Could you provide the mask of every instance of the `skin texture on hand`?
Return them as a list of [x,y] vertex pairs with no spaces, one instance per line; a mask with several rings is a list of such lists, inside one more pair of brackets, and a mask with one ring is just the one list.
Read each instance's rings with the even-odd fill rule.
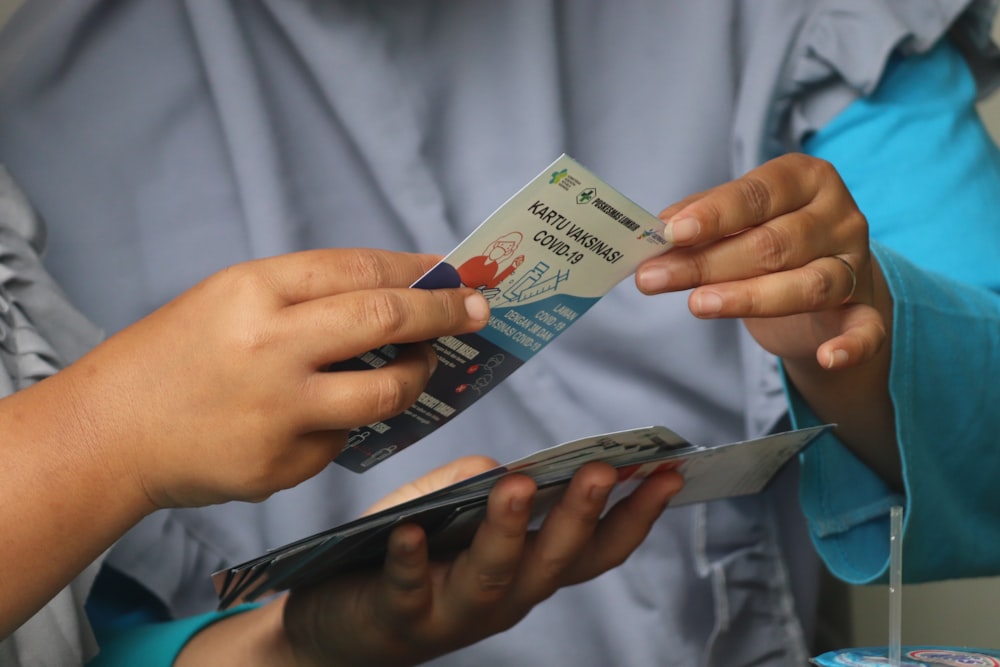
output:
[[741,178],[690,197],[665,209],[659,216],[667,223],[666,236],[676,244],[674,249],[641,265],[635,274],[638,288],[648,294],[692,289],[688,302],[691,312],[699,318],[740,318],[761,347],[782,358],[791,382],[821,420],[838,424],[837,436],[892,485],[901,486],[901,472],[888,379],[891,350],[892,299],[883,276],[870,251],[867,222],[834,168],[826,161],[799,154],[787,154],[754,169]]
[[[187,646],[176,664],[180,667],[199,664],[396,667],[417,664],[509,628],[562,587],[586,581],[622,563],[639,544],[683,482],[675,471],[654,475],[601,517],[618,472],[605,463],[593,463],[583,466],[537,532],[527,530],[536,486],[530,478],[516,474],[502,479],[490,494],[486,516],[469,547],[448,560],[430,561],[424,531],[413,524],[400,526],[391,535],[385,565],[379,570],[363,571],[337,578],[308,589],[297,590],[257,610],[225,619],[200,633]],[[478,458],[455,461],[396,493],[373,510],[410,499],[492,467],[492,460]],[[236,638],[253,649],[234,654],[232,648]]]
[[[388,343],[417,343],[442,335],[478,331],[488,320],[488,308],[474,290],[416,290],[406,287],[435,262],[436,258],[376,251],[343,249],[304,252],[237,265],[214,275],[143,320],[116,335],[65,372],[95,397],[88,406],[103,426],[97,437],[120,445],[118,456],[132,461],[134,473],[156,507],[202,505],[234,499],[256,501],[315,475],[343,448],[348,430],[402,412],[417,399],[437,360],[427,345],[407,346],[396,360],[378,369],[352,372],[322,372],[332,362],[348,359]],[[479,310],[470,316],[466,301]]]
[[[245,263],[213,275],[146,318],[116,334],[69,367],[38,384],[0,400],[3,502],[0,506],[0,524],[6,528],[0,554],[6,572],[20,572],[23,576],[0,576],[0,637],[16,628],[143,516],[161,507],[202,505],[235,499],[258,500],[318,473],[341,451],[349,429],[401,412],[417,399],[437,360],[424,340],[478,330],[488,322],[488,303],[475,289],[420,290],[407,287],[439,258],[369,250],[313,250]],[[411,343],[394,362],[370,371],[324,372],[325,366],[388,343]],[[38,554],[46,554],[46,568],[37,567]]]
[[513,626],[535,606],[562,587],[586,581],[618,565],[637,547],[682,481],[673,473],[654,477],[601,518],[609,494],[618,476],[607,464],[588,464],[577,473],[567,490],[535,534],[527,530],[535,488],[530,478],[514,475],[501,480],[490,495],[486,517],[470,546],[448,562],[428,560],[425,536],[419,526],[402,526],[392,534],[384,570],[367,576],[343,577],[311,590],[292,592],[285,610],[287,629],[298,653],[308,665],[326,664],[331,657],[346,665],[393,666],[414,664],[472,643]]

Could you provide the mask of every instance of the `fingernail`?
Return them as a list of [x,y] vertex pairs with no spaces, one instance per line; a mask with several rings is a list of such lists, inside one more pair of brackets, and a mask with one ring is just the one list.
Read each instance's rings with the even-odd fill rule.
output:
[[671,478],[671,482],[668,487],[669,492],[673,495],[679,492],[683,487],[684,481],[680,474],[675,473],[670,476]]
[[429,352],[429,357],[428,359],[431,376],[436,371],[439,361],[437,354],[432,347]]
[[846,351],[842,349],[836,349],[829,354],[828,360],[827,369],[832,369],[836,366],[840,366],[848,361],[848,355]]
[[666,224],[665,231],[665,237],[669,242],[676,243],[685,243],[695,239],[698,235],[701,229],[699,221],[695,218],[691,217],[686,217],[670,221]]
[[651,293],[659,292],[668,288],[670,283],[670,276],[669,272],[666,268],[658,266],[641,267],[637,272],[636,277],[636,282],[637,286],[642,292]]
[[489,305],[485,298],[481,293],[477,291],[466,297],[465,302],[465,306],[467,314],[470,318],[476,321],[482,322],[489,319],[490,311]]
[[723,304],[721,296],[717,293],[710,291],[701,291],[694,294],[693,304],[695,313],[701,315],[708,315],[715,314],[721,311]]

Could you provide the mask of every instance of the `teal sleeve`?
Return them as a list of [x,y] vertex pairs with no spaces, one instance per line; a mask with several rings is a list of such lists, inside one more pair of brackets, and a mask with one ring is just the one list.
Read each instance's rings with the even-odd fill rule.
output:
[[[1000,476],[1000,458],[993,452],[1000,435],[1000,257],[1000,155],[975,111],[975,86],[966,65],[955,49],[945,42],[926,55],[892,60],[876,93],[853,104],[804,144],[804,151],[829,161],[838,169],[869,222],[875,255],[886,275],[894,300],[893,347],[890,389],[894,402],[905,484],[905,575],[911,581],[996,574],[1000,568],[1000,503],[995,502],[991,489]],[[815,546],[836,575],[854,584],[882,579],[887,569],[889,544],[888,508],[902,500],[830,435],[803,455],[802,500]],[[790,389],[792,422],[801,427],[814,419]]]
[[139,665],[157,667],[171,665],[189,640],[205,627],[234,613],[249,609],[255,605],[245,605],[223,613],[210,613],[179,620],[171,620],[168,610],[155,596],[140,583],[105,564],[100,570],[86,603],[86,611],[100,648],[99,654],[88,663],[88,667],[122,667]]
[[188,641],[207,626],[224,618],[252,607],[244,605],[225,612],[210,613],[179,620],[144,624],[120,629],[99,638],[100,651],[96,657],[87,663],[87,667],[134,667],[139,664],[145,667],[170,667]]

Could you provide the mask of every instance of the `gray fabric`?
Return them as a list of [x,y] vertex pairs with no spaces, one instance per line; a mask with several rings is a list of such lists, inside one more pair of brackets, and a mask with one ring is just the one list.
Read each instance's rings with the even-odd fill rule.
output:
[[[112,331],[139,317],[214,270],[243,259],[315,246],[369,246],[446,253],[506,197],[565,150],[651,210],[723,181],[788,148],[875,84],[893,47],[920,51],[941,37],[969,0],[677,0],[512,0],[492,3],[451,0],[121,0],[35,0],[10,23],[0,46],[0,153],[52,227],[48,265],[85,312]],[[684,294],[648,299],[626,280],[553,345],[456,422],[363,476],[332,466],[315,479],[256,506],[239,504],[153,515],[117,546],[110,560],[184,614],[212,607],[211,570],[355,516],[385,491],[446,460],[475,451],[506,460],[576,436],[649,423],[664,423],[694,441],[707,443],[758,435],[772,426],[786,408],[773,360],[760,352],[736,322],[697,322],[686,310]],[[435,662],[439,664],[803,665],[815,607],[817,561],[806,539],[795,500],[795,468],[767,495],[669,511],[626,565],[585,585],[562,591],[512,631]]]
[[98,561],[89,566],[66,588],[61,591],[42,609],[6,639],[0,641],[0,665],[7,667],[70,667],[82,664],[97,653],[97,646],[84,612],[84,604],[100,566]]
[[[0,167],[0,398],[52,374],[59,368],[77,358],[97,342],[100,333],[71,306],[43,269],[38,254],[44,239],[43,228],[6,172]],[[96,644],[82,608],[100,565],[96,561],[37,613],[10,636],[0,641],[0,665],[7,667],[39,667],[80,665],[96,652]]]

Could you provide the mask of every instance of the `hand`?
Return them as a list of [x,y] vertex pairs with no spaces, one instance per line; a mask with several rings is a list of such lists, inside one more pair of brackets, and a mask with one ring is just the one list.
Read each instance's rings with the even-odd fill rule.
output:
[[883,274],[869,251],[868,224],[834,168],[822,160],[792,153],[771,161],[736,180],[688,198],[660,213],[677,247],[645,263],[636,271],[637,286],[647,294],[693,288],[688,301],[691,312],[701,318],[739,317],[762,347],[783,359],[787,377],[820,420],[837,424],[836,435],[862,460],[896,488],[902,489],[901,467],[889,381],[893,301]]
[[75,385],[81,420],[89,426],[90,442],[116,446],[109,459],[124,463],[155,507],[201,505],[234,499],[259,500],[280,489],[290,487],[319,472],[342,450],[348,430],[401,412],[416,400],[437,362],[428,345],[410,346],[393,362],[379,369],[351,372],[321,372],[325,366],[389,343],[411,343],[480,329],[488,320],[488,304],[474,289],[424,290],[406,288],[438,258],[368,250],[316,250],[245,263],[215,274],[143,320],[113,336],[59,376],[61,383]]
[[825,369],[840,369],[861,364],[874,357],[887,337],[885,304],[890,298],[869,250],[867,223],[834,168],[825,161],[799,154],[789,154],[768,162],[739,179],[688,198],[664,210],[659,216],[667,222],[666,235],[677,246],[662,256],[646,261],[635,273],[639,290],[649,294],[694,288],[688,301],[691,312],[701,318],[740,317],[756,340],[767,350],[790,361],[813,360]]
[[[535,485],[529,477],[516,475],[503,478],[490,493],[486,517],[470,546],[448,562],[429,561],[425,533],[417,525],[402,525],[392,533],[383,570],[340,577],[311,589],[292,591],[284,606],[284,628],[299,665],[350,665],[383,666],[412,665],[475,642],[513,626],[535,606],[561,587],[586,581],[622,563],[639,544],[671,498],[683,484],[677,472],[654,475],[600,519],[609,493],[617,479],[617,472],[605,463],[592,463],[582,467],[537,533],[527,531]],[[458,480],[459,474],[450,466],[432,473],[437,480],[424,480],[391,498],[390,505]],[[490,468],[492,461],[463,461],[461,476]]]
[[487,471],[499,465],[497,461],[489,457],[476,455],[472,455],[456,459],[435,469],[415,480],[400,487],[384,497],[367,509],[364,515],[370,515],[423,496],[479,474]]

